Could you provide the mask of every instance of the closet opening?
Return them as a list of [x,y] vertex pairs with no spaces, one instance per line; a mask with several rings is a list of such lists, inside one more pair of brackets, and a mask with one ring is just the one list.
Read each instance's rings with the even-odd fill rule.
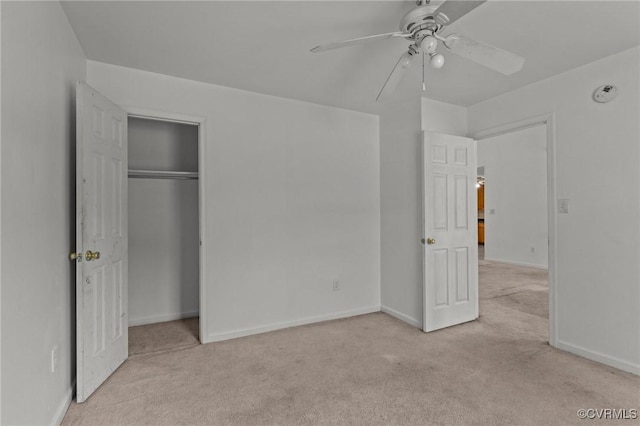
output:
[[176,349],[201,344],[201,280],[200,253],[201,249],[199,144],[201,123],[171,120],[129,114],[128,120],[128,269],[129,355]]

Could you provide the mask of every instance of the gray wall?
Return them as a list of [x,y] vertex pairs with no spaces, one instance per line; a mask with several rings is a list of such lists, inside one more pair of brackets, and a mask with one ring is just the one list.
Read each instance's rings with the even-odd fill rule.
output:
[[[85,79],[86,63],[82,51],[59,3],[55,2],[1,2],[2,76],[1,218],[2,344],[1,354],[2,424],[47,424],[61,420],[70,400],[75,374],[75,278],[74,265],[67,259],[75,244],[75,222],[74,189],[75,81]],[[55,372],[51,372],[51,350],[55,345],[58,349],[58,364]]]
[[[88,79],[91,84],[117,104],[205,118],[201,179],[204,192],[203,266],[205,270],[202,304],[206,309],[202,332],[206,341],[221,340],[299,324],[380,310],[380,210],[378,117],[372,115],[259,94],[121,67],[88,61]],[[340,291],[333,291],[333,280],[340,281]]]
[[[638,188],[640,180],[640,128],[637,123],[640,112],[640,48],[636,47],[475,105],[468,108],[468,126],[471,134],[483,130],[552,112],[555,116],[556,198],[569,200],[569,214],[557,214],[557,205],[553,209],[557,229],[556,328],[554,345],[561,348],[598,361],[640,374],[640,240],[640,192]],[[592,100],[593,91],[604,83],[614,83],[619,90],[617,99],[603,105]]]
[[422,272],[422,245],[420,241],[422,237],[421,132],[421,112],[420,97],[415,99],[389,103],[380,117],[381,213],[381,302],[383,311],[418,327],[422,325],[422,297],[423,293]]
[[[128,218],[129,222],[129,325],[137,325],[172,320],[185,317],[197,316],[199,308],[199,240],[198,181],[139,178],[129,178]],[[128,130],[129,158],[129,169],[173,171],[197,171],[198,161],[198,126],[134,118],[130,118]]]
[[485,260],[495,261],[542,268],[547,268],[548,262],[547,178],[547,128],[545,124],[517,131],[478,141],[478,164],[484,166],[484,175],[486,179],[484,216],[485,230]]
[[382,311],[420,328],[423,320],[423,247],[420,241],[423,235],[422,200],[422,130],[462,136],[466,136],[466,109],[463,107],[417,97],[416,98],[387,104],[380,117],[381,205],[381,272],[382,282],[381,287]]

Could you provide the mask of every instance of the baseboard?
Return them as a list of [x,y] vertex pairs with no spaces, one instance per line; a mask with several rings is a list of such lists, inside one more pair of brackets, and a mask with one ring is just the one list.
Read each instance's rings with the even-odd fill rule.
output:
[[501,259],[489,258],[485,257],[483,260],[491,262],[494,262],[514,265],[535,268],[537,269],[548,270],[548,267],[544,265],[534,264],[523,262],[514,261]]
[[554,346],[557,348],[580,356],[624,371],[637,375],[640,375],[640,364],[634,364],[617,358],[575,345],[557,340]]
[[422,329],[422,321],[417,320],[407,315],[401,313],[393,309],[383,305],[381,307],[381,311],[393,317],[409,324],[415,327]]
[[332,320],[367,314],[380,311],[380,305],[328,314],[319,316],[303,318],[298,320],[276,323],[269,325],[232,331],[228,332],[218,333],[208,335],[203,343],[217,342],[252,335],[288,328],[303,325]]
[[150,317],[138,318],[130,318],[128,322],[128,326],[136,326],[157,323],[177,320],[196,317],[199,316],[199,311],[192,311],[190,312],[178,313],[174,314],[154,316]]
[[66,391],[64,396],[55,413],[50,423],[51,426],[59,426],[62,422],[65,416],[72,401],[75,390],[76,385],[75,379],[70,388]]

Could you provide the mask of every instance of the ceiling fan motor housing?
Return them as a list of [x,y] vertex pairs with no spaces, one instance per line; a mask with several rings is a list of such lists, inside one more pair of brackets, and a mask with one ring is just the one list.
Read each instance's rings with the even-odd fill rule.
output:
[[439,27],[434,18],[433,15],[437,8],[436,6],[430,6],[420,6],[413,9],[403,16],[400,25],[400,31],[412,34],[407,39],[419,42],[424,37],[438,31]]

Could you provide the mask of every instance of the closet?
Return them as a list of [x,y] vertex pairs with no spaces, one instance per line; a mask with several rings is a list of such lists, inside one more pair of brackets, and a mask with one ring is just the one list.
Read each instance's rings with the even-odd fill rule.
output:
[[198,168],[198,125],[129,116],[128,123],[128,222],[129,296],[128,300],[129,326],[157,323],[199,316],[199,191]]

